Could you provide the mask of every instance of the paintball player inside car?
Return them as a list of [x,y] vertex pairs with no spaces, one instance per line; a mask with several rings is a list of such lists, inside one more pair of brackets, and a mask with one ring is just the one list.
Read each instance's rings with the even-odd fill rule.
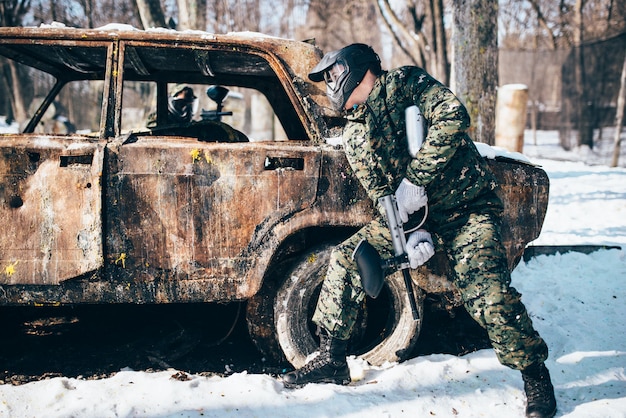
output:
[[[412,269],[424,263],[437,251],[445,253],[454,273],[453,282],[461,294],[465,310],[486,330],[499,361],[504,365],[521,372],[527,399],[526,416],[536,418],[553,417],[557,408],[553,385],[544,362],[548,356],[547,345],[535,329],[517,290],[510,285],[511,279],[500,231],[502,203],[496,194],[498,184],[467,133],[470,123],[469,115],[461,101],[447,88],[419,67],[407,66],[388,71],[382,71],[379,56],[366,44],[352,44],[341,49],[327,53],[308,76],[314,82],[325,81],[328,98],[336,111],[342,112],[347,120],[343,133],[343,143],[349,163],[373,202],[395,193],[399,215],[409,228],[415,224],[418,210],[427,205],[429,213],[423,228],[410,234],[406,243],[406,251]],[[391,234],[385,223],[384,209],[378,205],[380,215],[333,250],[313,318],[320,331],[320,354],[302,367],[283,376],[284,385],[291,388],[319,382],[347,384],[351,381],[346,358],[348,341],[365,297],[364,287],[352,254],[361,241],[366,240],[381,254],[388,255],[392,250]],[[425,118],[427,131],[420,149],[414,156],[408,150],[405,128],[405,108],[416,104]]]
[[[182,125],[191,123],[194,113],[194,106],[197,98],[192,88],[183,84],[175,84],[169,89],[169,93],[167,105],[167,121],[163,124],[171,124]],[[148,122],[146,126],[149,128],[155,128],[157,123],[156,118],[157,116],[155,111],[148,116]]]
[[193,106],[196,99],[197,99],[192,88],[187,86],[179,85],[175,85],[171,95],[168,99],[168,118],[170,123],[189,123],[192,119],[194,111]]

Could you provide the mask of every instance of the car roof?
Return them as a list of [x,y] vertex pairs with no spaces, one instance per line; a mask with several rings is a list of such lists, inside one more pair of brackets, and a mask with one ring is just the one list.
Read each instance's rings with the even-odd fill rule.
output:
[[114,41],[124,41],[127,53],[131,59],[127,59],[124,70],[126,79],[164,79],[176,73],[201,74],[206,76],[226,74],[233,76],[260,76],[273,74],[267,64],[279,64],[286,69],[291,77],[297,76],[305,80],[308,72],[321,58],[321,51],[310,43],[274,37],[252,32],[240,32],[221,35],[198,31],[178,31],[166,29],[137,30],[125,25],[110,25],[95,29],[83,29],[63,27],[0,27],[0,54],[51,74],[58,78],[79,79],[102,78],[106,67],[106,48]]
[[[62,82],[77,80],[106,80],[117,76],[123,71],[123,80],[150,81],[169,83],[209,84],[254,88],[262,92],[277,104],[276,112],[284,116],[283,123],[303,123],[312,138],[320,138],[327,131],[321,117],[328,115],[329,107],[323,82],[313,83],[308,78],[308,73],[322,57],[322,51],[311,43],[270,36],[254,32],[238,32],[226,34],[214,34],[202,31],[159,29],[139,30],[126,25],[113,24],[94,29],[59,27],[55,25],[35,27],[0,27],[0,55],[50,74]],[[123,68],[112,62],[123,56]]]

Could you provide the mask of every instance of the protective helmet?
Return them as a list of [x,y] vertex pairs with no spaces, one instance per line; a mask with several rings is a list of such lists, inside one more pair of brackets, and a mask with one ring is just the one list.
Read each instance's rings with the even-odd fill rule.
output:
[[340,111],[344,108],[345,104],[352,93],[362,80],[366,73],[371,67],[377,76],[380,71],[380,58],[371,47],[365,44],[358,43],[347,46],[341,49],[327,53],[317,65],[313,68],[309,74],[309,78],[315,82],[325,80],[327,88],[327,95],[335,110]]
[[190,101],[196,98],[193,89],[187,85],[178,83],[179,84],[171,84],[169,87],[169,97],[176,97],[183,93],[184,98]]

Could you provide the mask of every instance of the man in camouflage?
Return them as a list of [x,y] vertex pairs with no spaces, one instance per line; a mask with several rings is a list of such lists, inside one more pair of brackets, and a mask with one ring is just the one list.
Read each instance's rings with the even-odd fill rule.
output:
[[[466,132],[471,123],[466,109],[452,92],[420,68],[409,66],[383,72],[377,54],[366,44],[354,44],[327,54],[308,76],[314,81],[326,80],[328,98],[337,110],[344,112],[347,120],[343,135],[343,142],[349,163],[372,200],[394,193],[397,199],[400,216],[409,229],[415,221],[411,215],[428,203],[429,215],[424,227],[433,235],[420,229],[407,238],[407,251],[412,269],[424,263],[434,254],[433,248],[446,254],[455,273],[454,282],[461,294],[466,310],[487,332],[499,360],[504,365],[522,372],[527,399],[527,417],[551,417],[557,412],[554,391],[544,362],[548,355],[547,346],[535,330],[517,291],[511,286],[505,251],[500,236],[501,202],[495,192],[498,184]],[[334,249],[313,319],[320,328],[320,355],[300,369],[283,375],[284,386],[295,387],[314,382],[349,383],[350,379],[346,358],[346,347],[365,295],[352,253],[361,240],[365,239],[385,257],[390,256],[393,250],[390,233],[386,225],[383,208],[378,205],[380,215],[354,235]],[[427,122],[428,128],[422,147],[414,157],[408,151],[405,128],[405,108],[417,104]]]

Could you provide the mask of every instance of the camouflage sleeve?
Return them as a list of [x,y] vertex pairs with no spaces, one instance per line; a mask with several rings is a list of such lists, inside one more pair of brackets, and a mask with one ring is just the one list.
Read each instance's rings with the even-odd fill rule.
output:
[[444,170],[461,143],[466,137],[466,131],[470,125],[470,118],[464,106],[456,96],[446,87],[428,75],[424,73],[419,78],[415,78],[410,88],[417,104],[428,122],[428,130],[425,140],[419,153],[409,164],[406,171],[406,177],[414,184],[427,187],[433,179]]
[[[376,203],[380,197],[394,193],[397,185],[406,176],[413,184],[426,186],[442,172],[466,136],[465,131],[469,126],[469,117],[464,107],[451,91],[420,68],[416,67],[403,67],[388,73],[381,88],[386,91],[373,90],[374,97],[368,100],[369,106],[360,108],[350,115],[343,133],[343,140],[347,158],[355,174],[371,199]],[[413,102],[419,106],[429,124],[428,132],[422,147],[416,158],[411,159],[407,153],[404,129],[404,109]]]
[[380,139],[372,136],[367,133],[365,124],[357,121],[354,121],[347,124],[343,134],[346,156],[353,171],[370,198],[378,206],[378,198],[390,194],[394,192],[389,185],[393,183],[390,172],[383,165],[382,160],[377,154],[374,148]]

